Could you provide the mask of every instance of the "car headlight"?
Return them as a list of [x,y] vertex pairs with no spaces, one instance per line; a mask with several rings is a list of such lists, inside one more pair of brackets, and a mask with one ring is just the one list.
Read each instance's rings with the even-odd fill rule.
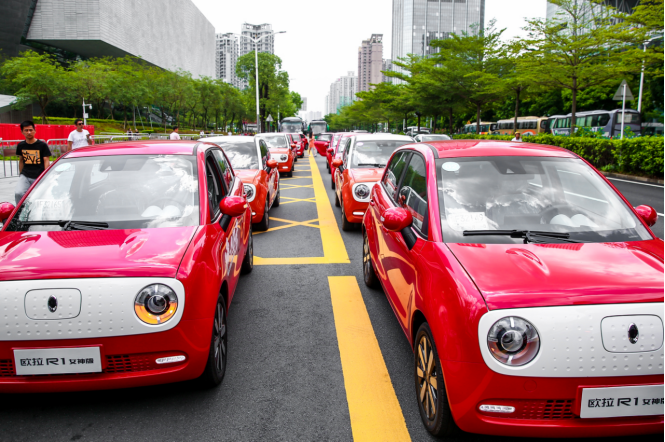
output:
[[243,184],[246,200],[249,202],[253,201],[256,195],[256,190],[254,185],[250,184]]
[[136,296],[134,309],[139,319],[148,324],[161,324],[172,318],[177,311],[178,301],[176,293],[168,286],[161,284],[152,284],[142,289]]
[[281,155],[280,157],[280,161],[284,162],[287,161],[288,157],[287,155]]
[[489,332],[487,339],[489,349],[495,359],[504,364],[512,366],[519,366],[524,365],[533,360],[538,353],[540,344],[537,331],[533,325],[527,321],[521,318],[512,316],[503,318],[494,323]]
[[363,200],[367,198],[370,194],[370,188],[365,184],[360,184],[355,187],[354,192],[355,196],[359,199]]

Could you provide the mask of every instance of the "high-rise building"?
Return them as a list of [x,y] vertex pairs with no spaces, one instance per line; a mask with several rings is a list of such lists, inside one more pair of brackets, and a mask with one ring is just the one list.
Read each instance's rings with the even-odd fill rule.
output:
[[238,36],[231,33],[224,34],[216,34],[216,57],[215,62],[216,78],[221,79],[235,87],[240,87],[239,80],[236,74],[236,66],[239,50]]
[[[271,24],[265,24],[255,25],[247,23],[243,23],[241,31],[241,37],[239,43],[239,57],[255,51],[255,44],[251,39],[256,40],[260,38],[262,39],[256,44],[258,52],[274,54],[274,35],[269,35],[273,33]],[[240,80],[240,88],[244,88],[248,87],[248,81]]]
[[63,53],[84,58],[109,56],[118,57],[129,55],[140,57],[149,64],[170,70],[183,69],[192,73],[194,77],[214,76],[215,28],[191,0],[170,0],[167,7],[150,8],[150,13],[146,13],[146,3],[133,0],[30,0],[4,1],[0,3],[0,50],[4,56],[16,56],[20,50],[29,49],[34,42],[52,48],[54,52]]
[[474,26],[482,28],[484,26],[485,0],[393,0],[392,45],[392,61],[397,60],[411,54],[422,56],[427,56],[437,51],[429,45],[432,40],[445,39],[452,33],[473,32]]
[[[383,59],[382,67],[382,71],[384,72],[393,70],[393,66],[392,61],[391,59]],[[387,77],[384,73],[382,76],[383,80],[381,81],[385,82],[389,83],[393,81],[393,77]]]
[[326,103],[325,114],[334,114],[339,112],[344,107],[356,101],[356,93],[358,90],[358,77],[356,77],[354,72],[350,71],[347,75],[339,78],[331,84],[329,92],[326,98]]
[[307,97],[301,97],[303,102],[301,107],[300,111],[307,111]]
[[358,91],[370,91],[370,84],[377,84],[383,81],[383,75],[381,71],[383,67],[383,53],[382,34],[372,34],[369,40],[363,40],[361,45],[358,50]]

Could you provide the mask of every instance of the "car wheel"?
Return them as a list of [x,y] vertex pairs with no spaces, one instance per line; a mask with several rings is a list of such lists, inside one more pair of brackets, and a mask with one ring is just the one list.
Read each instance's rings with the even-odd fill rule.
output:
[[422,421],[428,431],[436,437],[446,436],[456,432],[457,428],[450,409],[437,350],[428,323],[423,323],[420,327],[416,336],[414,375],[416,396]]
[[366,231],[363,231],[363,273],[365,285],[371,288],[378,288],[379,284],[378,279],[374,270],[372,261],[371,256],[368,238]]
[[264,231],[268,230],[269,226],[269,211],[268,200],[266,197],[266,204],[263,217],[259,223],[257,223],[255,229],[258,231]]
[[242,263],[241,272],[242,274],[246,274],[250,273],[253,269],[253,238],[251,225],[250,224],[248,244],[246,253]]
[[346,217],[344,207],[343,200],[340,201],[341,209],[342,231],[352,231],[354,228],[354,223],[349,222]]
[[335,181],[334,174],[331,173],[331,189],[334,190],[335,190]]
[[336,192],[334,193],[335,197],[335,205],[336,207],[340,207],[340,201]]
[[218,385],[222,382],[226,370],[227,360],[227,323],[225,302],[222,296],[219,296],[216,306],[208,360],[204,371],[200,378],[201,383],[207,387],[214,387]]
[[279,207],[280,203],[280,191],[278,187],[276,198],[275,196],[275,198],[273,202],[273,206],[271,207]]

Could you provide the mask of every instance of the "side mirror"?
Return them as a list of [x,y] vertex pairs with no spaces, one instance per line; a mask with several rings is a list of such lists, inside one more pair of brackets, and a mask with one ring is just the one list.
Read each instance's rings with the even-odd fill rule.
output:
[[243,197],[231,196],[223,199],[222,200],[219,205],[221,211],[223,215],[227,215],[231,217],[236,217],[240,216],[246,212],[247,206],[247,200]]
[[2,202],[4,203],[0,203],[0,221],[4,222],[5,220],[9,218],[12,213],[15,209],[14,205],[8,202]]
[[412,224],[413,220],[412,216],[409,212],[404,209],[399,207],[395,207],[387,210],[383,213],[382,218],[383,226],[389,231],[394,232],[398,232]]
[[[650,206],[646,205],[641,205],[634,208],[638,214],[650,228],[656,223],[658,218],[658,214],[655,209]],[[2,209],[0,205],[0,214]]]
[[291,148],[296,148],[297,146],[294,142],[292,145],[291,143]]
[[327,151],[328,153],[332,154],[334,150],[332,148],[328,148]]
[[341,159],[337,158],[332,161],[332,166],[336,168],[338,168],[342,166],[343,162]]
[[276,168],[278,163],[275,160],[271,159],[269,160],[268,160],[266,164],[267,166],[268,167],[272,169]]

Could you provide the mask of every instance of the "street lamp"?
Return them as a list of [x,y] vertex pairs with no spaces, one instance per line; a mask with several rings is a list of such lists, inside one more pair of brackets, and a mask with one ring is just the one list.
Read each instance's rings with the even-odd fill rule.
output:
[[[641,112],[642,101],[643,87],[645,67],[643,61],[642,66],[640,80],[639,92],[638,103],[638,107],[637,112]],[[647,49],[648,44],[655,40],[662,38],[662,36],[656,36],[644,42],[643,47],[643,52],[646,52],[646,47]]]
[[272,36],[278,34],[286,33],[286,31],[280,31],[278,32],[274,32],[265,35],[257,39],[252,38],[248,36],[241,35],[241,37],[246,38],[250,40],[254,43],[255,47],[255,78],[256,100],[256,114],[257,134],[260,130],[260,119],[259,96],[259,91],[258,68],[258,42],[264,38]]

